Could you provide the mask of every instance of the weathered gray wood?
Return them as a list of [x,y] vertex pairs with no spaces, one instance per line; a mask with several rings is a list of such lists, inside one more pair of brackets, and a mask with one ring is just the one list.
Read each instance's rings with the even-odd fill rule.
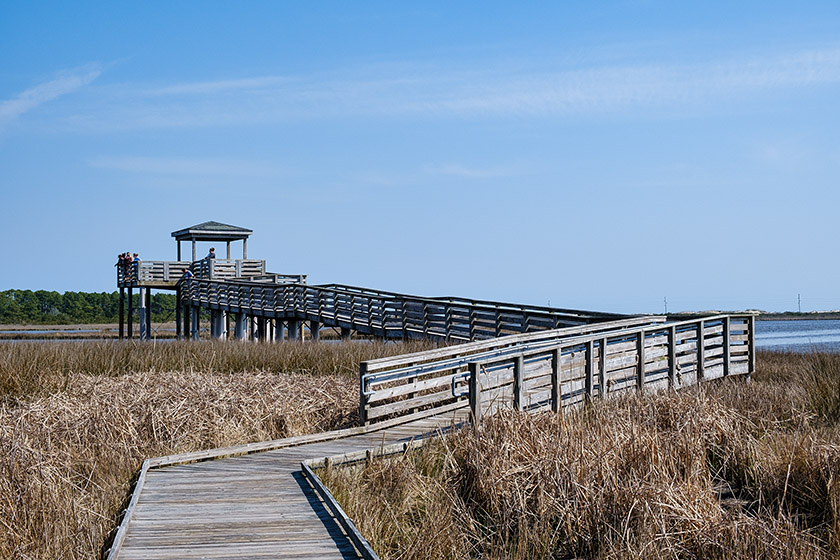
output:
[[551,401],[552,411],[556,413],[562,409],[562,397],[560,387],[561,377],[561,373],[560,369],[561,365],[561,352],[560,348],[556,348],[552,351],[551,364]]
[[670,326],[668,330],[668,379],[670,388],[676,388],[677,384],[676,375],[677,371],[676,354],[676,326]]
[[515,410],[522,410],[523,408],[524,395],[523,376],[523,356],[521,355],[514,358],[514,406]]
[[469,384],[470,390],[470,399],[471,421],[475,427],[480,424],[482,414],[482,400],[481,391],[482,391],[480,375],[480,364],[473,362],[468,365],[468,370],[470,374]]
[[697,323],[697,368],[696,368],[698,380],[703,379],[704,378],[705,360],[705,340],[704,321],[702,320]]

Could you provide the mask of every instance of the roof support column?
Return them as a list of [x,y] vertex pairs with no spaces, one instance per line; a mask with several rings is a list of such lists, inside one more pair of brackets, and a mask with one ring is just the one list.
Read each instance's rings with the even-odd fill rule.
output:
[[196,261],[196,241],[194,240],[192,240],[192,260],[193,262]]

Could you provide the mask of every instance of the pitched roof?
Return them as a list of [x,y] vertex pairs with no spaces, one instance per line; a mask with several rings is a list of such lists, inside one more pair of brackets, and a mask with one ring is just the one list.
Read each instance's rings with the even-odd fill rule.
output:
[[179,240],[191,240],[220,241],[245,239],[254,232],[249,229],[213,221],[208,221],[184,229],[172,232],[172,236]]

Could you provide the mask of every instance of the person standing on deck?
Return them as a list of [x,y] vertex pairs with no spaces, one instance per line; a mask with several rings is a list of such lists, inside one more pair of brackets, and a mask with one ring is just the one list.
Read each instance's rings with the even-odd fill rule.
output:
[[208,255],[207,254],[206,259],[216,259],[215,249],[210,247]]

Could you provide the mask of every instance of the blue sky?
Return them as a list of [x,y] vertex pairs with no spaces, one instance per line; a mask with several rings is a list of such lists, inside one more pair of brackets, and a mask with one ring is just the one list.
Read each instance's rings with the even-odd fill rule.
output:
[[129,249],[148,259],[175,259],[172,231],[210,219],[252,228],[249,256],[267,259],[271,271],[308,274],[311,283],[342,283],[423,295],[449,295],[625,313],[677,310],[736,309],[796,310],[799,293],[803,310],[840,309],[837,260],[840,153],[840,2],[475,2],[277,2],[87,3],[8,1],[0,4],[0,190],[2,196],[0,288],[112,291],[115,254]]

